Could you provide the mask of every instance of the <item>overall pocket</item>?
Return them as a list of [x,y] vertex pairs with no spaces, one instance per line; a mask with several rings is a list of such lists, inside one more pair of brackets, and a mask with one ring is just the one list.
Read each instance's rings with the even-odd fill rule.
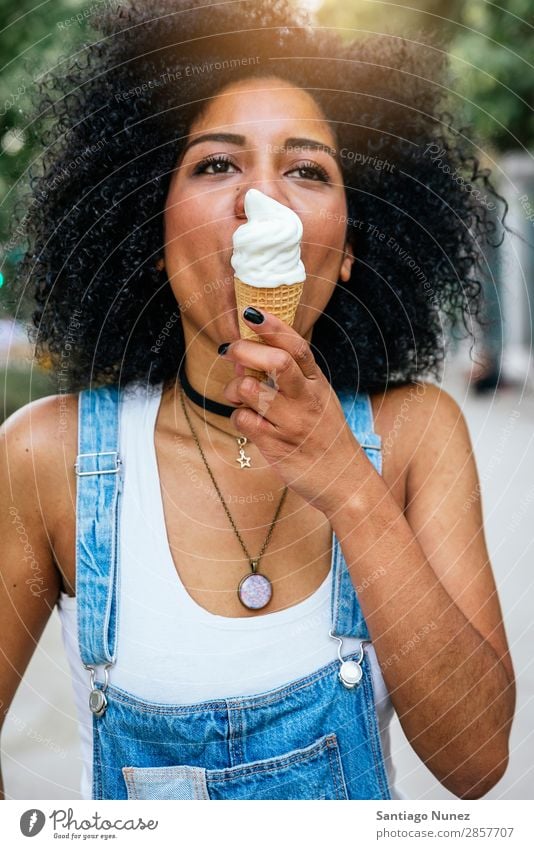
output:
[[259,760],[223,769],[212,770],[199,767],[183,765],[159,767],[122,767],[129,799],[142,799],[163,800],[178,799],[233,800],[237,799],[304,800],[325,800],[348,799],[336,734],[331,733],[320,738],[308,747],[293,750],[281,756]]

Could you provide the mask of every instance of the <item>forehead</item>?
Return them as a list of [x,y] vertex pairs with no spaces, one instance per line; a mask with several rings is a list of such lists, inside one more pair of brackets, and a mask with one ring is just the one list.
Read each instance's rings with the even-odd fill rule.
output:
[[206,104],[205,108],[192,125],[191,130],[197,131],[217,128],[223,130],[241,124],[241,132],[247,135],[252,133],[274,135],[286,130],[306,129],[315,131],[316,136],[324,136],[326,140],[332,141],[333,135],[321,109],[310,94],[303,89],[283,80],[275,78],[250,79],[228,85]]

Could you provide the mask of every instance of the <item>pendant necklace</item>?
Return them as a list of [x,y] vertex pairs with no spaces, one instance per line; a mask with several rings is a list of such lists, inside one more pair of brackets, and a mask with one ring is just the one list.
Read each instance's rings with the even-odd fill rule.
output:
[[[246,548],[239,532],[226,505],[209,466],[197,436],[193,428],[185,405],[183,391],[180,391],[180,398],[185,417],[216,491],[239,541],[250,564],[251,571],[242,577],[237,588],[237,595],[243,606],[251,610],[261,609],[267,605],[272,597],[273,590],[271,581],[262,573],[258,571],[259,562],[268,544],[288,490],[287,485],[284,489],[261,551],[256,558],[252,559]],[[243,459],[247,459],[242,446],[241,451],[244,455]]]
[[[188,398],[194,403],[206,410],[215,414],[230,417],[233,411],[240,408],[214,401],[198,393],[190,384],[185,371],[185,360],[182,360],[179,369],[179,377],[183,390]],[[247,438],[243,436],[234,437],[237,441],[239,450],[239,454],[236,460],[240,465],[241,469],[251,467],[251,457],[247,455],[244,449],[248,442]],[[220,430],[216,425],[211,425]]]

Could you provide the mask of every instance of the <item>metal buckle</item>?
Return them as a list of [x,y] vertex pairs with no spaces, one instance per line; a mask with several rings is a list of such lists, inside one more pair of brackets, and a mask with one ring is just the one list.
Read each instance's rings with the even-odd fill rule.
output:
[[90,684],[91,690],[89,696],[89,707],[92,713],[97,717],[102,716],[106,709],[107,705],[107,699],[105,695],[109,680],[108,668],[112,666],[113,662],[109,662],[104,665],[104,681],[101,687],[96,686],[96,664],[83,664],[86,669],[90,671]]
[[[77,476],[83,476],[99,474],[116,474],[120,469],[122,462],[117,451],[107,451],[105,452],[97,452],[78,454],[77,459],[74,465],[75,472]],[[105,470],[83,471],[79,471],[79,465],[78,460],[83,457],[94,456],[103,456],[106,455],[115,455],[116,459],[116,465],[114,469]]]
[[341,653],[343,640],[332,633],[330,629],[329,636],[338,641],[338,657],[340,661],[340,667],[338,673],[338,677],[341,683],[348,689],[354,689],[359,685],[363,676],[363,671],[361,666],[364,656],[364,643],[371,642],[367,640],[361,640],[359,648],[359,655],[356,660],[344,660]]

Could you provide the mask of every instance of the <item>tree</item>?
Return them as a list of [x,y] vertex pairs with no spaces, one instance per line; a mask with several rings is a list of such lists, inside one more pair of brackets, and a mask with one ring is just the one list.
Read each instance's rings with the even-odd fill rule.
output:
[[462,20],[463,28],[459,28],[451,44],[453,66],[461,83],[461,91],[470,101],[466,106],[466,113],[483,138],[490,139],[497,148],[504,151],[513,148],[532,150],[534,146],[534,20],[532,0],[509,0],[506,9],[483,0],[471,0],[464,5]]
[[351,38],[364,37],[368,31],[409,37],[414,34],[427,33],[429,37],[439,34],[440,38],[446,40],[454,30],[464,4],[463,0],[413,0],[404,3],[391,0],[354,0],[347,4],[338,0],[324,0],[317,12],[317,21],[322,26],[333,26],[348,29],[344,37]]
[[532,0],[509,0],[501,5],[487,0],[410,0],[396,3],[384,0],[353,0],[348,4],[335,0],[324,0],[317,12],[317,22],[322,26],[333,26],[346,29],[345,38],[364,37],[368,31],[387,33],[393,36],[422,37],[426,43],[438,42],[449,47],[454,78],[455,111],[462,111],[466,121],[474,126],[479,137],[500,150],[534,148],[534,18]]
[[[28,167],[42,155],[35,133],[33,102],[37,81],[66,54],[78,48],[86,35],[84,24],[88,17],[80,0],[5,0],[0,5],[0,207],[0,271],[3,276],[0,280],[4,285],[0,289],[0,308],[5,302],[14,266],[24,247],[24,235],[22,231],[12,229],[13,213],[18,202],[23,203]],[[103,1],[95,0],[94,8]]]

